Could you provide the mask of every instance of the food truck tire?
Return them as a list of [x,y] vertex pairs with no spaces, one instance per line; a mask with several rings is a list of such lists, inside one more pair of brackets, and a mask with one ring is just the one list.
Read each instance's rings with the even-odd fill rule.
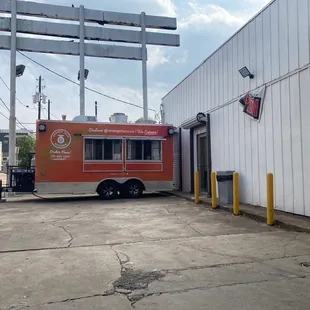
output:
[[109,181],[105,181],[100,184],[97,189],[97,192],[101,199],[108,200],[110,200],[115,199],[118,193],[118,189],[119,187],[117,182],[110,180],[112,181],[107,180]]
[[124,185],[123,192],[123,196],[125,196],[127,198],[140,198],[142,195],[144,190],[144,186],[142,182],[138,180],[128,180]]

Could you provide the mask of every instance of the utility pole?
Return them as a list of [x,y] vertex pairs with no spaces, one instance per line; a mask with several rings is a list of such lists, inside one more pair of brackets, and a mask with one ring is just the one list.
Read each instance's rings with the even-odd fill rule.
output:
[[85,70],[85,23],[84,25],[85,19],[85,13],[84,6],[80,4],[80,10],[79,8],[80,14],[80,34],[79,32],[80,40],[79,44],[80,50],[80,115],[85,115],[85,78],[84,74]]
[[50,106],[51,102],[49,98],[48,101],[48,120],[50,120],[50,113],[51,115],[50,110]]
[[97,101],[95,101],[95,115],[96,119],[98,115],[97,105]]
[[142,53],[142,74],[143,94],[143,118],[145,122],[148,121],[148,96],[147,75],[147,52],[146,41],[147,43],[146,36],[146,16],[145,12],[141,12],[141,31],[142,39],[141,37],[142,45],[141,43]]
[[17,26],[17,0],[13,0],[11,3],[11,46],[10,81],[10,107],[9,130],[9,166],[15,166],[16,164],[16,106],[16,58]]
[[38,108],[38,120],[42,119],[41,118],[41,101],[42,99],[41,100],[42,93],[41,95],[42,91],[42,78],[43,77],[39,76],[39,93]]

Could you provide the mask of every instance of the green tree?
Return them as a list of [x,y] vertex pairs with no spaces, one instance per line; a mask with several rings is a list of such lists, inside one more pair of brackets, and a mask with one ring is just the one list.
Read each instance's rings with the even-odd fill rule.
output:
[[30,158],[30,153],[34,153],[35,151],[35,138],[31,136],[27,135],[26,136],[18,137],[17,140],[17,147],[19,147],[18,159],[19,163],[19,167],[23,168],[27,168],[29,166],[31,157]]

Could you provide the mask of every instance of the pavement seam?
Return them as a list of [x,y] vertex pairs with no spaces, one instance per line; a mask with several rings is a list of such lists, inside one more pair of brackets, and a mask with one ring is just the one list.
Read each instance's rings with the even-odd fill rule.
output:
[[[227,287],[231,287],[241,285],[257,284],[269,282],[274,282],[275,280],[268,279],[265,280],[254,281],[244,282],[239,282],[235,283],[212,286],[210,286],[210,285],[197,287],[171,291],[162,292],[146,293],[141,296],[142,297],[133,303],[135,304],[141,301],[142,299],[154,296],[158,296],[167,294],[170,295],[184,293],[196,290],[207,290],[217,288]],[[282,279],[279,281],[284,280],[292,280],[310,278],[310,276],[299,276],[288,278],[284,276],[280,275]]]
[[169,213],[167,214],[171,214],[175,216],[178,220],[182,222],[188,226],[195,232],[201,236],[206,236],[198,230],[194,228],[191,224],[186,221],[181,219],[176,213],[176,212],[171,211],[166,207],[164,205],[164,209]]
[[[205,235],[195,236],[181,237],[169,238],[153,239],[149,239],[132,242],[126,242],[106,243],[98,244],[80,245],[70,246],[71,249],[77,248],[98,247],[103,247],[120,246],[122,245],[127,246],[145,243],[146,242],[153,242],[158,243],[156,242],[178,241],[196,239],[203,237],[229,236],[237,236],[257,234],[256,232],[250,232],[246,233],[241,233],[217,235]],[[0,254],[4,254],[24,252],[49,251],[47,250],[61,250],[66,249],[69,247],[67,246],[61,246],[57,247],[35,248],[22,249],[6,250],[0,250]],[[61,227],[56,225],[56,227],[63,228]],[[297,238],[300,233],[295,237]],[[288,241],[291,242],[295,240],[293,240]],[[276,232],[279,233],[283,233],[281,232]]]

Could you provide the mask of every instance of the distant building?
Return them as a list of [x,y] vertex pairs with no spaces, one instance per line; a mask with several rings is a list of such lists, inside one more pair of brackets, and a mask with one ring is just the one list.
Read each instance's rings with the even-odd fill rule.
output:
[[[7,129],[0,129],[0,145],[1,149],[0,154],[1,158],[0,163],[0,171],[1,169],[1,161],[2,163],[2,169],[4,169],[5,168],[8,161],[9,151],[9,130]],[[16,131],[16,136],[19,137],[27,135],[29,135],[31,134],[27,131],[22,129]]]

